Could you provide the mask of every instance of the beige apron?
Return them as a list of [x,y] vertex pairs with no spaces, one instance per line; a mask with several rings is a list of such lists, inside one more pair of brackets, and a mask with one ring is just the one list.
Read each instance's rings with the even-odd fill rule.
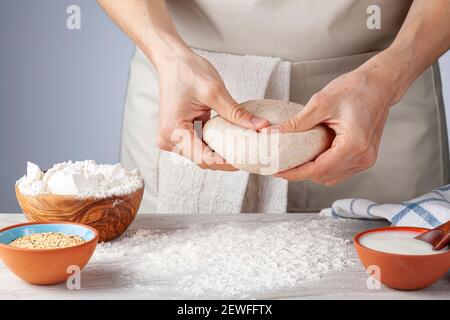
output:
[[[290,100],[305,104],[314,93],[319,91],[333,79],[356,68],[370,57],[386,47],[392,41],[399,29],[411,4],[411,0],[283,0],[264,0],[192,1],[167,1],[174,20],[181,35],[190,46],[213,51],[237,54],[248,54],[279,57],[292,62]],[[315,211],[330,206],[333,201],[341,198],[354,197],[366,198],[379,202],[397,202],[413,198],[434,188],[448,183],[448,144],[438,67],[434,66],[426,70],[414,83],[400,102],[391,109],[384,131],[376,164],[371,168],[336,186],[326,187],[307,181],[290,183],[288,204],[289,212]],[[130,77],[123,121],[121,160],[125,166],[140,168],[146,183],[146,190],[140,212],[154,212],[157,198],[159,150],[156,145],[158,125],[158,80],[155,70],[140,50],[136,50],[130,69]],[[381,30],[370,30],[366,27],[367,7],[375,4],[381,8]]]

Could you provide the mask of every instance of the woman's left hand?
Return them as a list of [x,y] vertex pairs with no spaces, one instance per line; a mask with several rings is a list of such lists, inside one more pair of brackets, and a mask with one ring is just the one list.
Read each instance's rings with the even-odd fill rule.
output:
[[392,94],[392,89],[386,76],[386,70],[379,72],[380,66],[375,63],[370,63],[351,72],[338,77],[311,98],[303,110],[287,122],[273,127],[283,132],[299,132],[308,130],[319,124],[323,124],[334,130],[336,136],[331,147],[312,161],[295,168],[280,173],[275,176],[291,180],[311,180],[317,183],[330,186],[372,166],[376,161],[381,137],[390,106],[393,104],[395,98]]

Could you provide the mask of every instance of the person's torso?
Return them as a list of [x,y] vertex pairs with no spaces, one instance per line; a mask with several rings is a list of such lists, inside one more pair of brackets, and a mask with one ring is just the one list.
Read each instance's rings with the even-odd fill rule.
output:
[[[383,49],[391,42],[401,26],[413,0],[261,0],[168,0],[167,2],[178,31],[186,42],[191,46],[212,51],[239,54],[249,54],[280,57],[286,60],[299,61],[320,59],[350,55]],[[381,29],[372,29],[367,26],[367,20],[373,13],[369,7],[374,5],[380,8]]]

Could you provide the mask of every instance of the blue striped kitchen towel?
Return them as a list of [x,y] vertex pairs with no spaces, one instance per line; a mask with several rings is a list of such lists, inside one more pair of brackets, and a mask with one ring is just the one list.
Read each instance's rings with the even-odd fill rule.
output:
[[323,209],[319,214],[329,216],[349,218],[376,219],[386,219],[396,226],[410,226],[430,228],[436,227],[450,220],[450,185],[446,185],[422,196],[409,201],[397,204],[379,204],[370,200],[354,198],[338,200],[333,203],[331,208]]

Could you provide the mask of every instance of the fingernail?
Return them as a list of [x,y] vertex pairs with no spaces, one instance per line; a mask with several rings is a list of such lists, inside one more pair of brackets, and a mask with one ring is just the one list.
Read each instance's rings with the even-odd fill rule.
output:
[[264,127],[268,125],[270,123],[266,120],[261,118],[255,117],[253,117],[250,121],[253,125],[254,127],[258,129]]
[[268,127],[265,127],[259,130],[260,133],[267,134],[275,133],[279,132],[278,127],[272,126]]
[[264,129],[268,129],[266,130],[271,133],[275,133],[280,132],[281,128],[281,126],[279,125],[275,125],[271,126]]

